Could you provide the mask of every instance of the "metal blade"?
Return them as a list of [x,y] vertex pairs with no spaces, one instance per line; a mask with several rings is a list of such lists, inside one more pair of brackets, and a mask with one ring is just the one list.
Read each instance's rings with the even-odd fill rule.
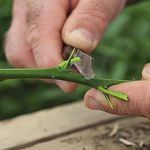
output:
[[80,58],[81,60],[80,62],[74,63],[74,64],[78,70],[85,78],[86,79],[92,79],[95,75],[93,71],[92,66],[93,58],[85,53],[79,49],[76,49],[75,54],[75,56]]
[[[74,63],[74,65],[78,70],[85,78],[86,79],[88,80],[93,78],[95,75],[92,68],[92,63],[94,59],[90,56],[79,49],[77,47],[75,50],[74,57],[78,57],[82,60],[79,62]],[[73,48],[69,47],[68,48],[65,56],[68,55]]]

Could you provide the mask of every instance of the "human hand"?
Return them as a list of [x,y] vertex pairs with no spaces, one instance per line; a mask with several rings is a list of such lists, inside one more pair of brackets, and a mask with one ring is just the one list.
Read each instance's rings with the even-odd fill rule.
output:
[[144,68],[142,74],[142,81],[134,81],[121,84],[110,87],[110,89],[119,91],[127,94],[129,99],[129,101],[127,102],[117,100],[115,97],[110,97],[111,100],[114,107],[114,109],[111,109],[108,105],[104,96],[101,92],[95,89],[92,89],[87,92],[84,99],[85,105],[89,108],[97,110],[103,110],[110,113],[121,115],[129,115],[142,116],[150,119],[150,64],[146,64]]
[[[119,12],[123,7],[126,0],[108,0],[110,1],[102,0],[40,0],[14,0],[13,14],[13,18],[11,26],[7,34],[5,49],[6,57],[10,64],[16,67],[52,67],[57,65],[63,60],[62,56],[63,42],[74,47],[80,48],[88,53],[95,48],[101,38],[109,23]],[[56,84],[65,91],[71,91],[75,86],[71,83],[60,81],[55,81]]]

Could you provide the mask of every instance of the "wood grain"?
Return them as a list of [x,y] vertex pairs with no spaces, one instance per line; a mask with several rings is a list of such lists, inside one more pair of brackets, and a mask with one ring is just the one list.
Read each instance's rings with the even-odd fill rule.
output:
[[[135,146],[140,147],[140,143],[143,142],[145,146],[144,146],[139,149],[144,150],[144,149],[148,150],[149,149],[150,141],[150,137],[149,139],[150,133],[150,123],[148,120],[141,118],[129,118],[125,119],[110,123],[106,123],[105,125],[101,125],[84,130],[80,132],[74,133],[70,135],[50,141],[49,141],[35,145],[22,150],[60,150],[58,149],[65,150],[132,150],[137,148],[133,146]],[[112,131],[117,123],[119,127],[114,136],[109,136],[109,133]],[[129,142],[130,142],[135,144],[129,146],[124,143],[120,141],[121,138]]]
[[35,145],[35,144],[50,140],[55,139],[60,136],[64,136],[64,135],[78,131],[79,131],[92,125],[98,123],[106,122],[111,119],[115,119],[120,117],[119,116],[115,116],[105,113],[101,111],[92,111],[86,108],[85,107],[82,102],[77,102],[79,103],[75,103],[63,106],[45,110],[38,112],[22,116],[16,118],[11,120],[0,122],[0,150],[11,149],[11,150],[30,146]]

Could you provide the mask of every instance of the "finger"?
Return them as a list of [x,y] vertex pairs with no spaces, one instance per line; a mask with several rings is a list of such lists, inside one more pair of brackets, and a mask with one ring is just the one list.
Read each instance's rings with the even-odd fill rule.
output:
[[75,9],[71,14],[67,20],[64,26],[62,34],[63,39],[65,43],[71,45],[71,46],[80,48],[88,52],[95,48],[102,36],[107,26],[110,21],[120,10],[123,6],[125,2],[125,0],[108,0],[110,1],[102,0],[80,0],[78,3],[77,7]]
[[104,96],[102,93],[94,89],[89,90],[86,94],[84,99],[86,106],[92,109],[103,110],[110,113],[122,115],[134,115],[143,116],[149,118],[150,118],[150,91],[149,93],[150,87],[150,81],[133,81],[135,82],[131,82],[113,86],[110,89],[123,92],[127,94],[128,96],[129,101],[127,102],[120,101],[116,98],[112,97],[110,97],[114,107],[114,109],[111,109],[108,105]]
[[[52,1],[46,0],[47,1],[40,0],[36,1],[32,0],[28,0],[27,3],[28,6],[30,11],[29,10],[27,21],[28,19],[28,27],[26,36],[28,41],[31,45],[35,60],[38,67],[52,67],[56,66],[63,60],[62,55],[62,49],[61,30],[63,25],[66,18],[69,7],[69,3],[67,1],[55,0],[50,0]],[[74,88],[74,84],[62,81],[56,81],[57,85],[65,91],[70,91]]]
[[6,57],[9,63],[14,66],[19,67],[35,67],[35,63],[33,55],[30,47],[25,38],[25,34],[27,26],[26,19],[27,12],[27,8],[25,2],[22,0],[16,0],[14,1],[13,14],[13,20],[10,28],[6,36],[5,47],[5,51]]
[[142,73],[142,79],[145,80],[150,80],[150,63],[149,63],[145,65],[143,70]]

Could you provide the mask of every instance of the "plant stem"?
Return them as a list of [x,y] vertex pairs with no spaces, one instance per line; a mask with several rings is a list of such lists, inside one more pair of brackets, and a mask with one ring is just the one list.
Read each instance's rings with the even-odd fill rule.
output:
[[[95,88],[102,91],[103,93],[111,95],[121,99],[126,100],[127,98],[128,97],[124,94],[116,91],[112,91],[105,89],[112,85],[121,83],[126,82],[128,81],[124,80],[116,80],[97,78],[96,77],[94,78],[89,80],[85,79],[84,78],[83,76],[77,73],[73,72],[72,73],[69,69],[67,70],[58,69],[60,68],[58,67],[54,68],[40,69],[0,69],[0,80],[13,79],[19,79],[17,78],[23,79],[27,78],[34,79],[32,78],[47,79],[57,79],[62,80],[69,81],[82,84],[87,85],[91,87]],[[99,88],[102,86],[104,88]]]
[[75,50],[75,48],[74,48],[71,53],[68,59],[66,65],[65,63],[64,69],[69,69],[70,65],[71,65],[71,61],[73,57]]
[[80,58],[78,57],[72,58],[74,53],[75,49],[74,49],[71,54],[68,60],[64,61],[54,68],[40,69],[32,69],[34,68],[28,69],[0,69],[0,80],[2,81],[8,79],[19,79],[17,78],[23,79],[27,78],[34,79],[32,78],[45,79],[57,79],[62,80],[69,81],[82,84],[87,85],[91,87],[95,88],[101,91],[105,95],[107,96],[107,101],[108,101],[111,108],[113,108],[112,104],[111,106],[111,101],[109,97],[109,95],[113,96],[121,100],[127,101],[128,99],[126,94],[120,92],[109,90],[107,88],[112,85],[121,83],[126,82],[128,81],[124,80],[114,80],[108,79],[94,78],[89,80],[85,79],[83,75],[70,71],[69,69],[72,64],[80,61]]

